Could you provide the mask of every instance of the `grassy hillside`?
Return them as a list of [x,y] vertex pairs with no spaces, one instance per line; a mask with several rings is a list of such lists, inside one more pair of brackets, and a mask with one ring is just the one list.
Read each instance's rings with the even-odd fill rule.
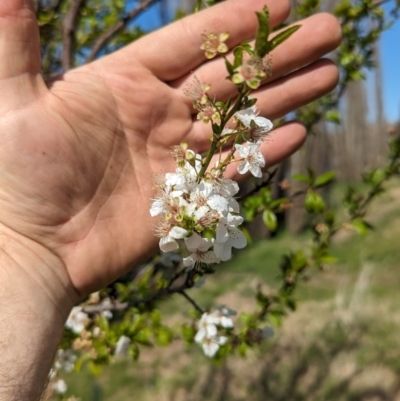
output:
[[[186,349],[183,343],[176,342],[167,349],[158,348],[144,351],[139,362],[121,361],[106,369],[102,376],[95,378],[85,372],[75,373],[66,377],[71,393],[79,397],[81,401],[124,401],[131,400],[200,401],[204,400],[261,401],[317,400],[356,401],[400,400],[400,190],[394,186],[389,194],[384,195],[372,209],[370,215],[376,229],[367,238],[345,233],[338,237],[334,246],[334,253],[340,261],[324,272],[312,272],[298,291],[299,309],[285,320],[283,327],[277,329],[274,338],[244,359],[230,357],[224,366],[217,366],[205,358],[197,348]],[[254,304],[253,297],[255,286],[259,283],[268,286],[276,285],[280,257],[286,250],[304,247],[310,241],[306,235],[294,236],[283,234],[276,238],[256,243],[240,253],[201,289],[192,291],[192,296],[202,302],[204,306],[222,303],[239,310],[251,310]],[[178,319],[177,314],[187,314],[187,306],[177,297],[162,305],[166,313],[173,322]]]

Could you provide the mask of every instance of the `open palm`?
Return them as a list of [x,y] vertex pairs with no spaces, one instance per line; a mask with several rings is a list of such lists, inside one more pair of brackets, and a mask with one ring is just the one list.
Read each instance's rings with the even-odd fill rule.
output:
[[[264,0],[232,0],[180,21],[152,34],[113,54],[91,64],[71,71],[45,84],[40,73],[39,40],[33,9],[29,0],[14,0],[0,3],[0,90],[3,100],[0,106],[0,223],[19,235],[40,244],[59,257],[78,293],[82,294],[105,285],[124,273],[127,264],[139,262],[153,251],[156,241],[153,232],[154,223],[149,214],[150,199],[153,195],[153,174],[171,170],[170,148],[184,140],[198,152],[207,148],[208,127],[195,119],[190,100],[185,97],[182,89],[194,75],[213,86],[210,93],[220,100],[234,94],[234,86],[224,80],[225,74],[223,61],[206,62],[200,48],[202,32],[215,30],[230,32],[229,47],[253,36],[257,25],[254,11],[261,8]],[[336,21],[329,15],[318,15],[304,21],[302,28],[273,54],[273,75],[256,93],[261,114],[274,119],[310,101],[332,89],[337,79],[337,69],[328,60],[316,61],[324,54],[335,48],[340,40],[340,30]],[[292,122],[273,132],[273,140],[262,146],[269,166],[289,155],[302,144],[305,134],[301,125]],[[281,23],[289,12],[287,2],[272,0],[268,2],[273,26]]]

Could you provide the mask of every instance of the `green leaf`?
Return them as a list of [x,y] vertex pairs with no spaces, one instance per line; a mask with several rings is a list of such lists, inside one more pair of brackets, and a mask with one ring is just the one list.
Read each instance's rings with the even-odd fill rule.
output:
[[369,230],[373,229],[372,228],[372,226],[368,223],[365,221],[360,219],[356,219],[350,223],[350,225],[358,234],[363,236],[367,234]]
[[338,259],[335,257],[331,255],[324,255],[326,256],[322,256],[319,260],[322,264],[329,264],[336,263]]
[[325,120],[331,122],[335,124],[339,124],[341,123],[340,112],[337,110],[330,110],[325,113]]
[[263,213],[263,221],[267,228],[271,231],[275,231],[277,228],[277,218],[275,214],[271,210],[267,209],[265,209]]
[[327,184],[333,180],[335,178],[336,174],[334,171],[329,171],[322,174],[315,179],[314,186],[317,187],[323,186]]
[[307,212],[312,213],[317,213],[315,214],[321,213],[324,211],[326,206],[324,201],[321,197],[320,195],[313,191],[309,191],[306,196],[305,201],[305,207],[307,211]]
[[309,177],[303,174],[294,174],[292,177],[293,180],[305,183],[308,185],[310,185],[312,182]]
[[241,357],[245,357],[247,352],[248,347],[243,341],[237,348],[237,350],[239,354]]
[[192,343],[194,342],[194,338],[196,334],[196,329],[191,325],[183,324],[182,327],[182,335],[184,339],[187,343]]
[[194,13],[199,12],[201,9],[202,2],[201,0],[197,0],[194,7]]
[[89,369],[91,373],[95,376],[98,376],[102,374],[103,368],[101,365],[96,363],[92,361],[90,361],[89,364]]
[[282,315],[274,313],[270,313],[268,316],[268,318],[270,322],[272,325],[277,327],[281,326],[282,322]]
[[135,360],[138,360],[140,355],[140,350],[138,345],[134,343],[129,347],[129,351],[128,352],[131,357]]
[[248,98],[248,99],[244,104],[244,108],[250,108],[254,105],[256,104],[257,100],[256,98]]
[[269,51],[273,50],[274,49],[279,45],[285,41],[302,26],[300,25],[297,25],[290,27],[277,35],[269,42]]
[[268,39],[270,33],[269,22],[269,12],[267,6],[265,6],[261,12],[255,12],[258,20],[258,27],[256,35],[255,48],[255,53],[262,59],[271,49],[271,45]]
[[[243,60],[243,49],[240,47],[236,47],[233,52],[234,54],[234,62],[233,67],[236,68],[240,66],[242,64]],[[231,71],[227,70],[231,73],[232,75]]]
[[163,346],[166,346],[170,344],[172,339],[172,335],[170,331],[165,327],[161,327],[158,331],[156,337],[157,343]]
[[153,344],[151,340],[152,335],[152,331],[148,328],[146,328],[141,330],[135,335],[135,336],[133,340],[138,343],[142,345],[148,346],[152,346]]
[[302,250],[298,250],[290,255],[290,262],[292,266],[295,271],[300,272],[307,266],[307,260],[306,256]]

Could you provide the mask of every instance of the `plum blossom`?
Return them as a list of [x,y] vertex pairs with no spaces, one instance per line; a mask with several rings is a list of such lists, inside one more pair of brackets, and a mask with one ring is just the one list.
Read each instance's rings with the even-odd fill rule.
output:
[[239,216],[234,216],[229,213],[227,217],[221,217],[217,225],[216,232],[216,241],[214,245],[214,251],[218,258],[219,258],[223,261],[226,261],[230,259],[232,254],[232,247],[239,249],[244,248],[247,244],[247,240],[244,234],[236,227],[243,222],[243,218]]
[[55,393],[61,395],[66,393],[68,387],[64,380],[60,379],[59,379],[52,384],[53,391],[54,389]]
[[71,349],[59,349],[57,353],[57,354],[54,366],[55,370],[61,370],[61,369],[67,372],[71,372],[74,368],[77,357]]
[[75,333],[78,334],[82,332],[85,328],[86,325],[88,321],[88,315],[84,312],[83,311],[82,307],[78,306],[77,306],[72,309],[68,318],[65,324],[66,327],[70,329]]
[[176,240],[182,239],[186,237],[188,233],[188,231],[178,226],[174,226],[171,228],[169,224],[159,226],[159,231],[162,236],[159,243],[160,249],[164,252],[170,252],[179,249],[179,246]]
[[261,168],[265,166],[265,161],[264,157],[260,151],[259,152],[260,143],[254,143],[248,142],[247,145],[248,146],[236,144],[235,147],[240,157],[243,159],[237,170],[240,174],[244,174],[250,171],[253,176],[260,178],[262,177],[262,173]]
[[213,187],[211,184],[202,182],[195,189],[191,194],[190,197],[191,202],[200,207],[207,205],[212,209],[216,210],[222,213],[226,212],[228,208],[228,200],[224,197],[218,194],[214,194]]
[[213,251],[208,251],[213,245],[213,241],[207,238],[203,238],[196,233],[192,233],[194,234],[190,237],[185,239],[185,241],[187,248],[191,252],[191,255],[183,259],[184,266],[189,267],[194,267],[198,264],[203,263],[208,265],[214,263],[218,263],[219,260]]
[[268,132],[270,132],[273,127],[272,122],[266,118],[258,116],[257,108],[254,104],[252,107],[236,112],[235,116],[245,127],[249,129],[249,137],[252,141],[256,142],[263,139]]
[[210,314],[214,323],[215,324],[219,325],[224,328],[229,329],[233,328],[234,326],[233,321],[230,317],[236,315],[236,311],[234,311],[224,306],[221,306]]
[[208,337],[216,336],[217,334],[217,329],[216,325],[219,321],[213,314],[205,313],[204,313],[201,318],[198,322],[197,324],[198,330],[195,337],[195,342],[200,343],[202,343],[205,338]]
[[233,320],[229,317],[236,313],[225,307],[222,307],[210,313],[203,313],[203,314],[197,324],[198,330],[195,337],[195,342],[201,345],[206,356],[213,357],[218,351],[221,345],[227,344],[227,337],[218,334],[218,326],[219,326],[225,329],[229,329],[233,328]]
[[228,338],[224,336],[220,336],[216,336],[203,338],[205,339],[202,342],[202,347],[205,354],[207,356],[211,358],[215,356],[215,355],[218,351],[221,345],[227,344],[226,343],[228,339]]

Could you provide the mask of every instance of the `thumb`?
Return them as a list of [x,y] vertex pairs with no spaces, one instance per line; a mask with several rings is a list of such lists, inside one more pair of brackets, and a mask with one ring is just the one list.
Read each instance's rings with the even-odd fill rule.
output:
[[0,0],[0,81],[15,77],[24,74],[28,74],[35,75],[40,74],[40,46],[39,31],[36,19],[35,11],[31,0]]

